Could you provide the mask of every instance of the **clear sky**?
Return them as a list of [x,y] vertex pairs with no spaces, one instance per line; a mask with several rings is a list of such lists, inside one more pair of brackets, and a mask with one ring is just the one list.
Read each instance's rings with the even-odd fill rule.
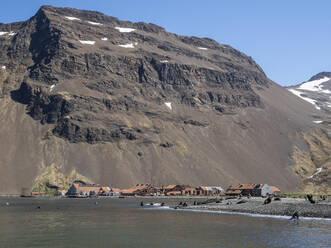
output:
[[51,5],[59,7],[69,7],[92,10],[96,10],[123,20],[150,22],[164,27],[168,32],[201,37],[210,37],[223,44],[228,44],[252,57],[263,69],[269,78],[282,85],[288,85],[300,83],[307,80],[316,73],[323,71],[331,71],[331,0],[200,0],[59,0],[2,0],[0,11],[0,22],[4,23],[25,20],[34,15],[41,5]]

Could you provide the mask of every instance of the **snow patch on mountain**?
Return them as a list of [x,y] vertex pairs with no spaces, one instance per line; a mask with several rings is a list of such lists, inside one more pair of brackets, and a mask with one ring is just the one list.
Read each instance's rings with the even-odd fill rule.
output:
[[95,43],[95,41],[82,40],[78,40],[81,41],[79,42],[83,44],[94,45]]
[[73,20],[79,20],[80,22],[80,19],[75,17],[69,16],[65,16],[66,19]]
[[294,89],[287,89],[295,95],[310,103],[314,105],[316,109],[320,110],[320,108],[317,104],[317,101],[301,95],[302,93]]
[[165,104],[171,111],[172,109],[172,105],[171,104],[173,103],[169,102],[165,102]]
[[127,33],[135,31],[135,29],[131,28],[116,27],[114,28],[116,29],[120,32],[125,33]]
[[95,22],[88,21],[89,24],[99,26],[103,25],[103,24]]
[[8,34],[9,36],[13,36],[17,34],[18,33],[16,33],[12,31],[8,32],[6,31],[2,31],[1,33],[0,31],[0,36]]
[[203,50],[208,50],[208,48],[202,47],[198,47],[198,49]]
[[128,44],[117,45],[124,48],[134,48],[134,47],[133,43],[126,43]]
[[317,168],[316,172],[312,175],[309,177],[307,178],[312,178],[318,174],[322,171],[322,167],[318,168]]
[[331,78],[325,77],[324,78],[307,82],[300,85],[297,89],[301,90],[305,90],[319,92],[326,91],[323,93],[330,93],[330,91],[328,90],[323,90],[321,84],[330,80],[331,80]]
[[50,92],[54,89],[55,85],[56,84],[54,84],[50,86]]

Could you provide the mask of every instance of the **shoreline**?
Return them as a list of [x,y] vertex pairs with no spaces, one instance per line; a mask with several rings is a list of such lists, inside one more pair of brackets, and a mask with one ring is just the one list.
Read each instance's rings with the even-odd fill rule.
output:
[[[300,217],[315,218],[331,219],[331,199],[329,199],[312,204],[307,200],[299,198],[282,198],[278,201],[273,200],[270,204],[263,205],[265,198],[255,197],[248,198],[244,197],[240,199],[235,198],[211,197],[172,196],[172,197],[157,196],[147,197],[139,196],[141,197],[123,197],[125,199],[134,199],[144,201],[148,206],[148,202],[160,203],[163,202],[171,209],[186,210],[204,212],[208,212],[228,214],[263,215],[266,216],[282,216],[289,218],[297,211]],[[36,196],[27,198],[42,199],[71,199],[63,196]],[[122,197],[114,196],[109,197],[92,197],[95,199],[114,199],[121,200]],[[17,198],[21,197],[17,195],[2,195],[0,197]],[[92,199],[92,198],[78,198],[81,199]],[[186,206],[180,205],[186,202]],[[209,200],[213,200],[212,202],[208,203]]]
[[[298,212],[299,217],[316,218],[331,219],[331,201],[322,201],[315,204],[312,204],[307,201],[303,199],[287,198],[283,198],[279,201],[273,201],[269,204],[265,205],[263,204],[264,198],[258,198],[248,199],[244,198],[242,199],[232,199],[224,200],[219,203],[212,203],[201,205],[196,205],[185,207],[186,208],[181,207],[180,209],[184,209],[197,211],[204,212],[218,212],[222,213],[226,212],[230,213],[259,215],[276,216],[285,216],[290,218],[294,212]],[[244,203],[239,204],[237,203],[244,200]]]
[[[293,216],[283,215],[261,214],[257,213],[240,212],[234,211],[214,210],[205,210],[189,208],[180,208],[182,209],[177,209],[177,211],[197,212],[200,213],[206,213],[226,215],[234,215],[245,216],[261,218],[271,218],[287,220],[291,220],[291,217]],[[314,216],[308,217],[302,216],[298,219],[301,220],[320,220],[331,221],[331,218],[319,217],[312,217]]]

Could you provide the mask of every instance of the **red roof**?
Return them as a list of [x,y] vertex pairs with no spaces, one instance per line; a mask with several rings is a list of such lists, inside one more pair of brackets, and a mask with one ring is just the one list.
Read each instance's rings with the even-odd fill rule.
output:
[[197,189],[192,187],[188,187],[183,189],[186,191],[193,191]]
[[271,188],[274,192],[279,192],[277,193],[281,192],[280,189],[274,186],[270,186]]
[[234,184],[236,185],[232,185],[227,189],[240,190],[247,190],[256,189],[260,189],[265,185],[263,184]]
[[110,188],[108,187],[102,187],[102,190],[105,192],[109,192],[110,190]]
[[240,190],[228,190],[227,189],[226,194],[241,194],[242,191]]
[[172,189],[176,187],[178,185],[169,185],[164,188],[166,189]]
[[151,188],[152,187],[151,184],[138,184],[128,189],[125,189],[121,191],[122,193],[126,194],[130,194],[135,192],[138,191]]
[[180,195],[183,193],[180,191],[171,191],[167,193],[170,195]]

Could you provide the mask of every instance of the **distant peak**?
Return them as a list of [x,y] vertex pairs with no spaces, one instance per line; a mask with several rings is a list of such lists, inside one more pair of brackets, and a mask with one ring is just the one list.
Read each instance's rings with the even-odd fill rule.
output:
[[321,72],[317,74],[312,77],[308,80],[308,82],[311,81],[317,80],[321,79],[325,77],[331,78],[331,72]]

